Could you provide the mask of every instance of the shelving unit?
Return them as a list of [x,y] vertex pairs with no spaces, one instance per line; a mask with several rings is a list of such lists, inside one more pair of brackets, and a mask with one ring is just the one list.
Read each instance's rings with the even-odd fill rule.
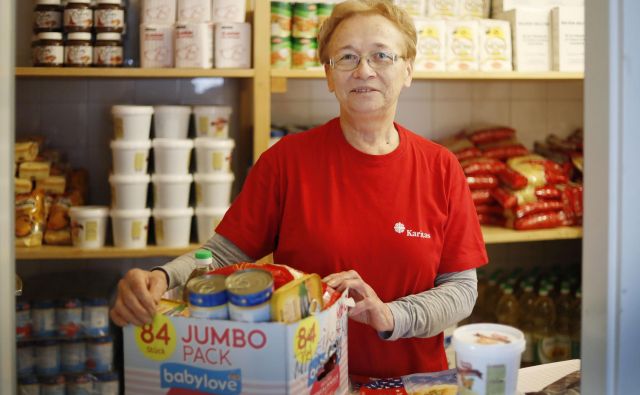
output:
[[57,78],[211,78],[215,77],[224,78],[252,78],[256,75],[253,69],[184,69],[168,68],[164,69],[122,68],[62,68],[24,67],[16,67],[16,77],[34,77]]
[[152,245],[139,249],[131,249],[119,248],[111,246],[95,249],[85,249],[68,246],[54,246],[44,245],[40,247],[16,247],[16,259],[33,260],[59,260],[64,259],[69,260],[101,258],[99,259],[120,258],[140,258],[163,257],[175,257],[199,248],[199,244],[192,244],[187,247],[161,247]]

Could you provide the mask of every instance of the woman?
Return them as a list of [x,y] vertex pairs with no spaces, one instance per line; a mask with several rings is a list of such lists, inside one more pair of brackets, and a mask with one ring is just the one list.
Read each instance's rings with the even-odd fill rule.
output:
[[[401,89],[410,86],[416,49],[416,33],[411,20],[403,10],[384,0],[351,0],[337,5],[319,33],[319,54],[325,69],[329,90],[334,93],[340,104],[340,116],[317,128],[285,138],[262,155],[250,173],[241,192],[205,247],[214,251],[218,265],[254,260],[272,252],[275,262],[322,275],[328,284],[340,290],[348,288],[357,303],[349,314],[349,373],[374,377],[386,377],[447,369],[441,330],[470,314],[476,299],[475,268],[486,263],[487,257],[475,211],[463,173],[455,157],[445,149],[393,123]],[[160,294],[166,289],[184,282],[193,265],[191,256],[183,256],[151,273],[132,269],[121,282],[112,317],[117,324],[149,322]]]

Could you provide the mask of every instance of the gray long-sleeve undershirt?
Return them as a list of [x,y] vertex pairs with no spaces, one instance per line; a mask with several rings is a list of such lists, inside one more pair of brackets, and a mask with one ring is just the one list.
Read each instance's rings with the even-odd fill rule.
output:
[[[465,271],[441,274],[436,277],[434,288],[420,293],[403,297],[391,302],[387,303],[394,318],[394,332],[379,333],[384,340],[395,340],[400,338],[421,337],[431,337],[437,335],[445,329],[470,315],[477,297],[477,279],[475,269]],[[240,262],[253,262],[254,260],[245,254],[231,242],[217,233],[201,247],[212,251],[215,267],[221,267]],[[177,258],[159,268],[167,273],[170,289],[185,283],[195,266],[194,252],[190,252]]]

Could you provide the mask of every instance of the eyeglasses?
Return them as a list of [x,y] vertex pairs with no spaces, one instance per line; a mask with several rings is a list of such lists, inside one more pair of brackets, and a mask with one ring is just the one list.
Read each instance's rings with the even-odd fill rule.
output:
[[[392,52],[379,51],[377,52],[371,53],[364,58],[370,67],[376,70],[383,69],[393,65],[400,58],[404,59],[405,58]],[[363,57],[359,55],[351,53],[347,53],[339,56],[337,59],[331,58],[329,60],[329,64],[332,69],[336,69],[342,71],[351,71],[356,69],[359,65]]]

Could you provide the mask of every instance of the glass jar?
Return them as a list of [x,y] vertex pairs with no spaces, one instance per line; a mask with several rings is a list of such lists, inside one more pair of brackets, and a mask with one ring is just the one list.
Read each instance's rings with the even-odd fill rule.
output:
[[93,11],[90,5],[90,0],[69,0],[64,10],[63,19],[64,28],[65,32],[86,32],[90,33],[93,26]]
[[90,67],[93,62],[93,46],[91,41],[92,37],[91,33],[81,32],[77,32],[73,33],[68,33],[67,40],[64,50],[65,55],[64,58],[64,64],[68,67]]
[[60,0],[36,0],[33,15],[33,30],[35,33],[46,32],[62,32],[62,19],[63,9]]
[[93,57],[94,65],[100,67],[121,67],[123,64],[123,48],[120,33],[97,33],[96,40],[94,46],[94,55]]
[[94,26],[97,33],[110,32],[123,33],[125,24],[124,8],[121,3],[121,0],[97,0],[96,7],[94,11]]

